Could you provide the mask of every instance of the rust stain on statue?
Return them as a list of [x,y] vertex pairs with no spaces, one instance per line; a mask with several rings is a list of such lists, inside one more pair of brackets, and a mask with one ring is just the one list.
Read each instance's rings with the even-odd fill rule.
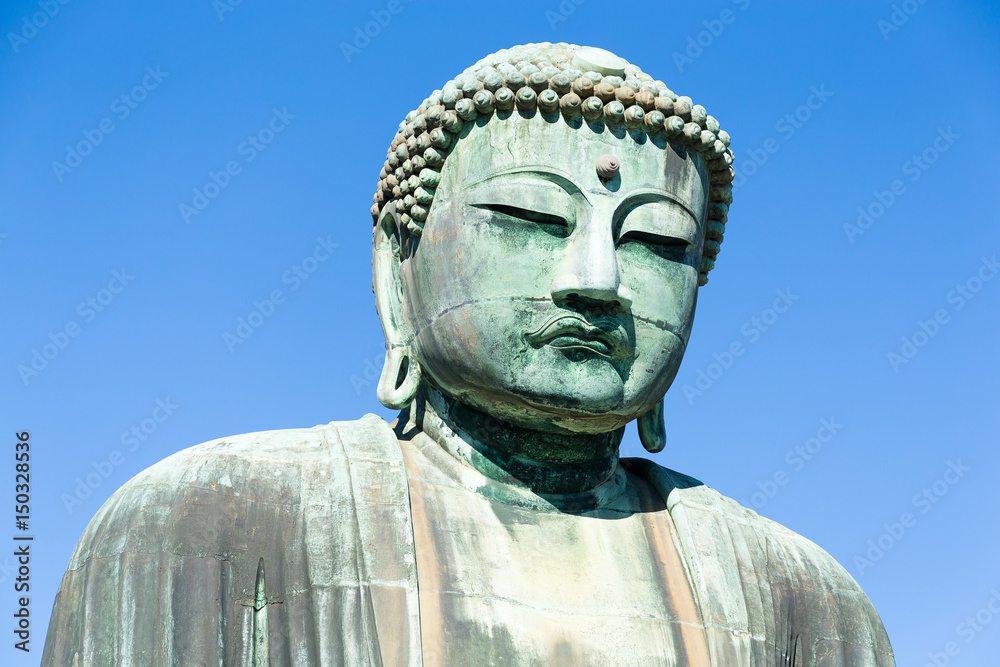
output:
[[[431,667],[442,664],[443,657],[441,649],[444,645],[444,633],[441,621],[443,617],[438,594],[441,589],[439,566],[445,560],[436,553],[435,542],[431,537],[433,528],[428,514],[420,485],[410,484],[409,491],[419,595],[420,637],[423,667]],[[407,469],[415,469],[411,456],[413,450],[409,447],[403,445],[402,452]]]
[[693,588],[681,559],[679,542],[670,515],[658,493],[646,481],[630,475],[630,482],[635,483],[641,499],[643,512],[642,519],[651,552],[660,566],[657,570],[660,575],[659,584],[663,592],[664,601],[674,621],[675,646],[684,654],[678,656],[680,664],[701,665],[711,665],[704,624],[694,597]]

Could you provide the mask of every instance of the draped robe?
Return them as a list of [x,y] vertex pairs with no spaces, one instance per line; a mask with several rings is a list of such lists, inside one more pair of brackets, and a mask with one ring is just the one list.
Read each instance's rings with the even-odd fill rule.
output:
[[[304,429],[256,433],[216,440],[177,453],[134,477],[110,498],[91,521],[74,552],[56,598],[42,660],[44,667],[79,666],[226,665],[279,667],[434,664],[451,619],[427,601],[442,572],[454,577],[462,562],[434,562],[428,544],[462,536],[434,536],[436,516],[428,515],[428,485],[407,467],[418,452],[375,415]],[[637,651],[623,650],[613,663],[572,653],[566,664],[637,664],[747,666],[768,665],[878,667],[894,665],[887,636],[872,605],[850,575],[817,545],[741,506],[695,480],[642,459],[622,459],[621,464],[633,487],[654,489],[659,498],[644,500],[663,543],[650,545],[651,568],[662,568],[673,599],[657,621],[680,628],[674,647],[650,661],[641,630],[628,638]],[[519,648],[517,619],[503,630],[458,651],[479,651],[464,664],[556,664]],[[551,518],[590,531],[601,530],[601,521],[586,513]]]

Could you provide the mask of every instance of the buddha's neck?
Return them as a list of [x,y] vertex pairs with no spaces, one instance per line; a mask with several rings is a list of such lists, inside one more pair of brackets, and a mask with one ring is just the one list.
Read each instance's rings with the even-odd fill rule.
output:
[[597,489],[613,478],[618,466],[618,450],[624,429],[598,434],[561,434],[536,431],[503,422],[450,398],[429,387],[421,389],[408,414],[403,415],[401,421],[409,421],[457,458],[493,480],[525,489],[543,496],[586,493]]

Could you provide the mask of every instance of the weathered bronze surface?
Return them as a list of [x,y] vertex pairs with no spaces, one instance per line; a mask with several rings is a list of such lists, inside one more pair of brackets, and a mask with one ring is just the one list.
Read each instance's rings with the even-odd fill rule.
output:
[[49,665],[708,665],[885,666],[895,664],[882,623],[857,583],[820,547],[715,492],[698,481],[643,459],[618,459],[624,426],[637,420],[642,443],[652,452],[665,446],[662,399],[676,374],[692,327],[697,293],[714,264],[731,203],[729,137],[705,111],[608,52],[562,45],[530,45],[495,54],[436,92],[404,121],[387,157],[374,202],[374,289],[388,349],[378,399],[402,412],[392,426],[370,414],[357,421],[225,438],[184,450],[136,476],[103,505],[80,540],[57,597],[42,663]]

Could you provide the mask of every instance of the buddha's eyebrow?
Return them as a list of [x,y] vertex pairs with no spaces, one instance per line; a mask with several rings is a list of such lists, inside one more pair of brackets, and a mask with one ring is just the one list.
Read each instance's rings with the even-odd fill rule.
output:
[[488,176],[465,187],[470,188],[495,179],[513,175],[524,175],[553,183],[572,195],[580,194],[588,203],[592,202],[587,195],[572,179],[569,175],[553,167],[547,166],[525,166],[505,170]]
[[697,214],[692,210],[688,204],[677,197],[665,191],[654,189],[638,189],[627,194],[622,200],[616,208],[615,213],[616,218],[626,211],[639,205],[650,202],[664,202],[676,205],[680,207],[691,216],[697,226],[701,226],[701,220]]

